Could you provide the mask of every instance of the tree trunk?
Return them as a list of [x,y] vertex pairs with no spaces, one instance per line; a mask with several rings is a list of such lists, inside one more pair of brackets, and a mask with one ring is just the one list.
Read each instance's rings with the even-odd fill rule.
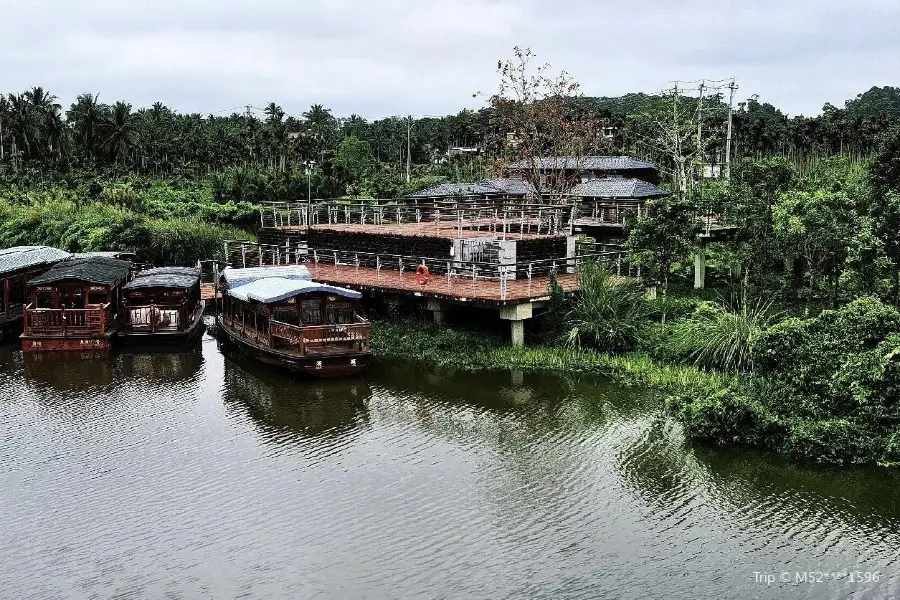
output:
[[894,306],[900,306],[900,263],[894,261],[893,268],[893,288]]

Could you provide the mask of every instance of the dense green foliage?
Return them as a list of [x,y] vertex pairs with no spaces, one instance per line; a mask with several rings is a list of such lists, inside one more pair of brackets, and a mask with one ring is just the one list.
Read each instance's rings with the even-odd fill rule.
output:
[[[309,187],[317,197],[351,194],[394,197],[403,193],[407,160],[411,163],[411,187],[422,187],[431,176],[470,182],[484,176],[489,161],[503,156],[508,123],[499,117],[496,105],[438,118],[405,119],[393,117],[368,121],[356,115],[339,118],[317,103],[301,115],[288,115],[275,103],[229,115],[181,114],[160,103],[137,109],[123,100],[106,105],[96,94],[83,93],[65,111],[51,92],[36,86],[24,92],[0,95],[0,174],[4,180],[25,187],[59,181],[74,173],[107,173],[112,180],[125,173],[156,178],[188,178],[196,181],[236,167],[269,173],[289,173],[291,179],[301,182],[293,196],[305,196]],[[806,165],[811,158],[836,155],[867,156],[876,150],[900,111],[900,89],[875,87],[838,107],[826,105],[821,115],[789,117],[771,105],[759,102],[755,97],[737,105],[733,121],[733,155],[737,157],[786,157],[798,165]],[[656,156],[653,125],[640,117],[654,111],[667,102],[665,95],[630,94],[619,98],[582,97],[569,111],[580,119],[612,127],[615,147],[647,156],[667,167],[665,156]],[[705,99],[703,128],[715,140],[724,140],[723,97],[712,95]],[[475,159],[449,153],[452,147],[479,147],[483,152]],[[721,152],[721,141],[710,152]],[[314,162],[308,177],[306,166]]]
[[730,372],[753,372],[754,348],[772,317],[771,307],[760,302],[749,306],[745,304],[736,310],[721,303],[701,303],[690,316],[676,321],[667,329],[664,345],[672,358],[692,361],[699,366]]
[[824,311],[819,316],[805,319],[789,318],[770,327],[763,332],[753,351],[759,378],[725,390],[706,392],[695,390],[670,398],[670,405],[683,422],[690,437],[719,444],[751,445],[774,449],[802,458],[823,462],[892,464],[898,462],[897,443],[900,425],[900,311],[871,298],[861,298],[833,311]]
[[222,242],[227,239],[247,239],[248,234],[238,229],[211,224],[195,219],[156,218],[146,216],[129,208],[98,201],[81,201],[74,193],[57,192],[53,193],[29,194],[28,204],[15,204],[0,200],[0,247],[44,244],[75,252],[106,250],[127,250],[137,252],[140,260],[162,265],[194,265],[198,259],[218,256],[221,252]]

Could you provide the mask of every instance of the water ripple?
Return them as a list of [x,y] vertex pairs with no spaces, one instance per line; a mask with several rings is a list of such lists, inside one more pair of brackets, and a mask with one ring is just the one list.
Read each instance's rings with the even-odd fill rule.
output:
[[[209,338],[197,350],[181,354],[120,354],[73,363],[26,360],[11,347],[0,346],[0,598],[102,597],[554,598],[645,597],[886,598],[900,596],[897,572],[900,525],[897,479],[883,471],[834,471],[794,465],[758,454],[704,451],[687,446],[678,427],[664,417],[658,398],[597,382],[493,373],[464,375],[436,371],[423,378],[411,365],[377,365],[363,378],[332,382],[306,381],[225,357]],[[807,571],[824,569],[878,570],[886,576],[877,584],[760,585],[753,571]]]

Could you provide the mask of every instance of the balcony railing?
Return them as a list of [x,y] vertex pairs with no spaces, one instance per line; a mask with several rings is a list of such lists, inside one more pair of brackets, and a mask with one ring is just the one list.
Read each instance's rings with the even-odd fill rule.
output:
[[25,310],[25,335],[85,335],[96,334],[103,335],[107,332],[112,321],[112,313],[111,304],[108,303],[100,306],[83,309],[53,309],[35,308],[33,304],[29,304]]

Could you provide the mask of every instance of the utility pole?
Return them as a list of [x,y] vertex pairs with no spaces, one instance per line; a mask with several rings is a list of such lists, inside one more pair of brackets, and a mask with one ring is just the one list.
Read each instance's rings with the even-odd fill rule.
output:
[[725,179],[729,181],[731,173],[731,155],[732,133],[733,107],[733,102],[735,91],[738,87],[732,79],[729,85],[730,94],[729,101],[726,142],[725,159]]
[[[699,87],[699,95],[697,113],[697,144],[696,157],[694,161],[694,165],[691,172],[697,172],[696,189],[696,201],[699,201],[702,191],[702,184],[704,175],[703,171],[704,165],[702,145],[702,114],[705,85],[705,80],[701,80]],[[692,185],[694,180],[692,175]],[[692,195],[695,193],[692,190]]]
[[411,130],[412,116],[410,115],[407,122],[407,150],[406,181],[409,185],[411,178]]

